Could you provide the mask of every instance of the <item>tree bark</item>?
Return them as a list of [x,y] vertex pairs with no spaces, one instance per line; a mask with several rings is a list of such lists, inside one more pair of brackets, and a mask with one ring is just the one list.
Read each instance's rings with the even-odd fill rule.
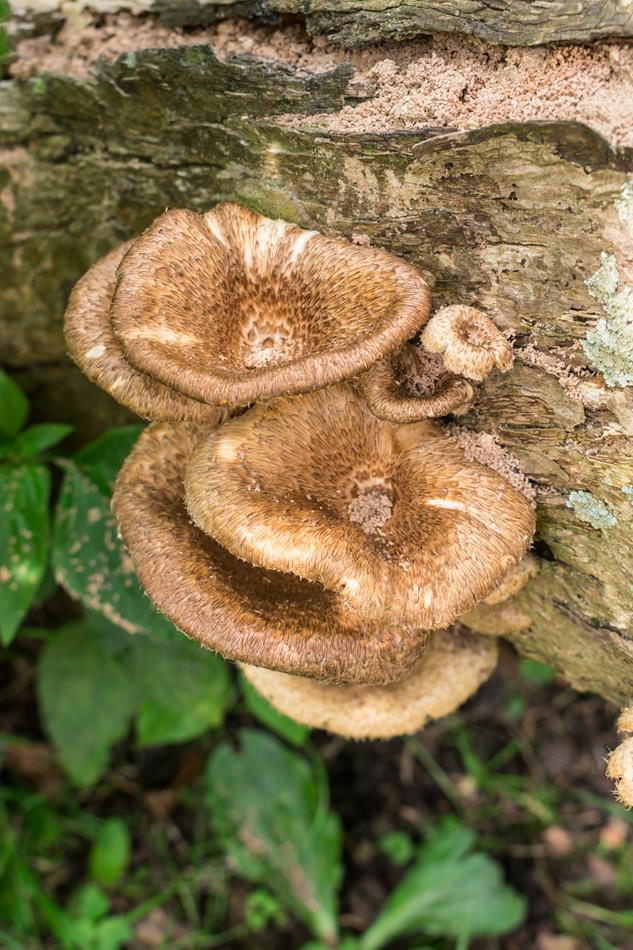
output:
[[[468,131],[425,129],[410,133],[342,134],[318,128],[318,113],[336,111],[360,95],[348,64],[316,77],[250,61],[220,62],[207,46],[139,51],[98,67],[90,79],[42,73],[29,81],[0,84],[0,310],[2,317],[0,359],[31,379],[53,374],[55,391],[63,394],[67,383],[61,322],[68,293],[74,281],[101,255],[145,226],[167,206],[206,210],[219,200],[237,200],[264,214],[349,238],[361,235],[420,266],[433,283],[434,304],[465,303],[482,307],[516,337],[517,360],[513,372],[486,381],[475,408],[460,424],[497,436],[537,487],[539,574],[515,600],[522,621],[510,637],[521,652],[555,665],[577,688],[593,690],[620,703],[633,701],[633,347],[627,350],[627,319],[633,319],[631,291],[625,288],[633,267],[633,152],[615,150],[589,127],[573,122],[506,123]],[[381,21],[378,1],[361,18],[352,16],[359,3],[312,2],[307,23],[327,26],[344,43],[375,37],[376,22],[385,36],[442,27],[447,5],[394,1]],[[522,31],[510,42],[536,42],[545,38],[592,38],[600,28],[628,35],[622,5],[588,4],[562,28],[554,15],[539,27],[526,14],[533,4],[509,4]],[[462,23],[477,15],[478,35],[501,36],[499,8],[457,3]],[[313,116],[309,127],[280,127],[274,117],[290,112]],[[297,3],[271,3],[270,10],[294,9]]]

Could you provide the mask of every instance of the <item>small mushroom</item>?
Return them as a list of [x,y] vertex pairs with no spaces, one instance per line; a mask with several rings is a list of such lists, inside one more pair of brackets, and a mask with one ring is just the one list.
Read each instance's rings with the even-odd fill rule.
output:
[[475,632],[493,636],[502,636],[527,630],[532,624],[532,618],[521,610],[517,605],[509,601],[525,587],[530,580],[538,574],[540,569],[538,559],[528,553],[506,576],[498,587],[480,603],[459,618],[459,622]]
[[501,372],[506,372],[511,368],[513,361],[512,345],[495,325],[481,310],[467,306],[455,305],[439,309],[427,323],[421,335],[421,342],[428,351],[442,354],[445,367],[451,372],[479,382],[487,377],[495,364]]
[[497,661],[497,646],[495,641],[459,630],[435,631],[431,643],[415,664],[407,677],[396,683],[384,686],[338,686],[246,665],[242,667],[248,680],[277,710],[304,724],[353,739],[385,739],[418,731],[429,721],[441,718],[453,712],[467,700],[493,672]]
[[496,472],[467,460],[457,445],[431,420],[396,426],[377,419],[352,385],[344,384],[297,397],[282,397],[254,407],[199,441],[192,454],[186,477],[187,506],[195,524],[238,557],[265,569],[292,573],[332,591],[354,611],[371,621],[431,629],[442,628],[491,593],[525,553],[535,527],[532,505]]
[[460,415],[469,410],[474,398],[474,388],[467,380],[447,373],[440,356],[428,353],[424,354],[419,347],[407,344],[402,348],[377,362],[359,379],[359,387],[371,410],[378,418],[397,423],[415,422],[424,418],[444,416],[450,413]]
[[157,219],[133,244],[120,265],[111,311],[113,328],[129,362],[139,370],[193,398],[212,404],[243,406],[277,395],[309,391],[356,375],[399,346],[422,327],[431,311],[429,287],[417,268],[383,250],[361,247],[277,220],[270,220],[234,203],[224,203],[205,215],[186,210],[169,210]]
[[619,732],[627,737],[608,755],[606,775],[615,782],[615,795],[622,804],[629,808],[633,808],[633,704],[622,710],[616,725]]
[[134,562],[141,584],[158,609],[186,634],[228,658],[287,672],[338,682],[387,683],[405,675],[424,649],[430,635],[423,631],[370,623],[348,609],[337,594],[291,575],[259,569],[239,560],[191,523],[184,504],[184,479],[187,460],[196,441],[205,431],[204,427],[188,424],[155,423],[143,432],[117,478],[112,505],[122,537]]
[[71,293],[65,316],[64,329],[69,355],[86,376],[102,388],[120,403],[145,419],[162,420],[214,421],[219,417],[217,408],[187,397],[132,367],[126,360],[121,346],[114,335],[110,320],[110,307],[115,286],[117,268],[134,241],[128,241],[112,251],[94,265],[77,283]]

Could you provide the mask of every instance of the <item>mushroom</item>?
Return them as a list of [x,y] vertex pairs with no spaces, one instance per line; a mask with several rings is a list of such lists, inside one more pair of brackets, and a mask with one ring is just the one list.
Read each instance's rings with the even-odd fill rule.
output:
[[195,524],[238,557],[267,570],[288,572],[326,588],[368,621],[430,629],[443,628],[493,591],[524,554],[534,531],[534,516],[531,504],[496,472],[467,460],[457,445],[431,420],[394,426],[375,417],[357,391],[347,383],[308,394],[277,399],[256,406],[200,440],[192,454],[186,477],[187,506]]
[[511,368],[513,361],[512,347],[508,340],[495,325],[481,310],[467,306],[455,305],[439,309],[427,323],[421,335],[421,341],[424,348],[433,353],[441,353],[447,370],[476,381],[481,381],[487,376],[495,365],[504,373]]
[[608,755],[606,774],[615,782],[615,794],[618,800],[628,808],[633,808],[633,704],[622,710],[616,725],[618,731],[627,737]]
[[431,642],[404,680],[384,686],[351,685],[342,687],[246,665],[242,667],[248,680],[277,710],[304,724],[353,739],[385,739],[418,731],[429,721],[448,715],[465,702],[493,672],[497,661],[497,645],[495,641],[456,629],[435,632]]
[[474,387],[463,378],[447,373],[440,356],[428,353],[424,354],[417,346],[407,344],[402,348],[376,362],[359,380],[359,387],[371,410],[378,418],[397,423],[414,422],[427,417],[437,417],[449,414],[460,415],[469,410],[474,398]]
[[127,546],[144,589],[160,611],[189,636],[230,659],[334,682],[386,683],[405,675],[424,649],[430,635],[420,630],[371,623],[349,610],[337,594],[295,576],[256,568],[235,557],[191,523],[184,504],[184,477],[188,458],[195,443],[208,428],[187,423],[155,423],[144,431],[121,470],[116,483],[112,505],[122,538]]
[[203,215],[186,210],[168,210],[136,239],[121,262],[111,308],[112,325],[128,361],[140,371],[193,398],[212,404],[242,406],[281,394],[310,391],[356,375],[399,346],[422,327],[431,311],[429,287],[417,268],[383,250],[361,247],[280,221],[268,219],[236,204],[226,203]]
[[126,407],[145,419],[164,420],[214,421],[219,417],[217,408],[187,397],[132,367],[126,360],[122,349],[113,332],[110,320],[110,307],[115,286],[117,268],[134,242],[129,240],[112,251],[96,263],[77,283],[71,293],[65,316],[64,329],[69,355],[85,375]]

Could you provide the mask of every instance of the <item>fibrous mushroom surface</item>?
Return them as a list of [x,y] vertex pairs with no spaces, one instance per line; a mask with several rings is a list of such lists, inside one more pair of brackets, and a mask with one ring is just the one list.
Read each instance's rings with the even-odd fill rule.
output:
[[482,311],[472,307],[460,305],[453,305],[438,310],[429,321],[421,334],[421,342],[428,351],[441,354],[447,371],[481,382],[490,373],[495,365],[501,372],[507,372],[511,368],[513,361],[512,347],[508,339]]
[[99,261],[78,281],[70,295],[64,323],[65,338],[70,356],[85,375],[125,406],[143,418],[168,421],[186,420],[214,422],[227,414],[218,408],[190,398],[166,386],[152,377],[135,369],[127,361],[120,344],[114,335],[110,319],[110,308],[115,287],[117,268],[134,242],[129,240],[112,251]]
[[375,363],[360,379],[360,388],[370,408],[379,418],[398,423],[413,422],[424,418],[444,416],[450,413],[460,415],[469,409],[474,397],[474,388],[468,381],[458,376],[447,373],[440,357],[431,353],[425,353],[418,347],[407,343],[403,348]]
[[448,715],[466,701],[493,672],[497,659],[496,641],[459,630],[435,631],[430,645],[403,680],[386,686],[339,686],[244,665],[244,673],[257,690],[279,711],[314,728],[321,728],[348,738],[361,739],[383,739],[416,732],[430,720]]
[[194,398],[213,404],[247,405],[261,398],[312,390],[351,377],[401,345],[424,325],[430,311],[430,294],[423,276],[414,266],[382,250],[358,246],[280,221],[267,219],[235,204],[225,203],[204,215],[185,210],[168,210],[135,241],[120,266],[112,307],[112,324],[129,362],[141,371]]
[[337,593],[341,600],[368,619],[429,629],[442,628],[493,591],[526,551],[534,529],[533,507],[497,473],[469,461],[437,425],[427,420],[410,425],[394,425],[377,419],[351,385],[342,384],[321,391],[260,404],[198,442],[187,470],[187,506],[196,524],[237,556],[266,569],[293,573]]
[[387,683],[404,675],[424,649],[429,636],[422,631],[368,623],[348,609],[335,593],[291,575],[259,569],[239,560],[191,523],[184,504],[184,479],[187,460],[196,441],[205,432],[202,427],[186,424],[153,424],[143,434],[118,475],[112,506],[123,538],[134,561],[140,581],[155,604],[180,630],[228,658],[335,682]]

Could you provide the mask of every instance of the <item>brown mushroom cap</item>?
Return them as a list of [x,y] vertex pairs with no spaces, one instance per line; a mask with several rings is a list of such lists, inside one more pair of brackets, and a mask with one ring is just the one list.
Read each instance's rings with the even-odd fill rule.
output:
[[110,320],[110,307],[116,283],[116,272],[121,261],[134,242],[129,240],[112,251],[96,263],[76,284],[71,293],[65,316],[64,329],[69,355],[86,376],[107,392],[120,403],[145,419],[164,420],[216,421],[218,417],[218,409],[185,396],[132,367],[126,360],[121,346],[114,335]]
[[404,675],[422,652],[429,636],[421,631],[368,624],[345,607],[334,593],[291,575],[257,569],[236,558],[191,523],[184,504],[184,478],[187,458],[204,428],[184,423],[152,425],[142,434],[118,476],[112,506],[122,536],[133,559],[141,583],[159,610],[185,633],[228,658],[336,682],[386,683]]
[[633,808],[633,736],[625,739],[609,754],[606,772],[607,776],[615,782],[615,795],[620,802],[629,808]]
[[[418,421],[424,418],[444,416],[450,413],[461,415],[469,409],[475,396],[473,386],[463,378],[447,373],[441,359],[410,344],[406,344],[403,348],[376,362],[359,380],[359,387],[372,411],[376,416],[387,421],[401,423]],[[434,360],[439,360],[441,368],[439,372]]]
[[226,203],[205,214],[173,209],[162,215],[136,240],[120,266],[112,307],[112,323],[129,363],[167,385],[203,402],[243,406],[278,394],[309,391],[355,375],[404,342],[424,324],[430,311],[430,294],[424,278],[415,267],[385,251],[361,247],[277,220],[270,220],[236,204]]
[[508,340],[488,317],[480,310],[466,306],[456,305],[443,308],[436,312],[428,322],[421,335],[421,342],[428,351],[442,354],[445,367],[449,371],[476,381],[481,381],[487,376],[495,365],[503,372],[507,372],[511,367],[513,362],[512,346]]
[[242,667],[248,680],[277,710],[304,724],[353,739],[385,739],[418,731],[429,721],[448,715],[465,702],[493,672],[497,659],[496,641],[463,631],[435,631],[431,643],[404,680],[385,686],[337,686],[246,665]]
[[195,523],[238,557],[268,569],[293,573],[335,592],[353,609],[368,619],[429,629],[442,628],[493,591],[525,552],[535,527],[532,505],[494,471],[467,460],[458,446],[430,421],[398,426],[377,419],[351,385],[342,384],[297,397],[283,397],[253,408],[200,441],[191,456],[186,479],[187,506]]

